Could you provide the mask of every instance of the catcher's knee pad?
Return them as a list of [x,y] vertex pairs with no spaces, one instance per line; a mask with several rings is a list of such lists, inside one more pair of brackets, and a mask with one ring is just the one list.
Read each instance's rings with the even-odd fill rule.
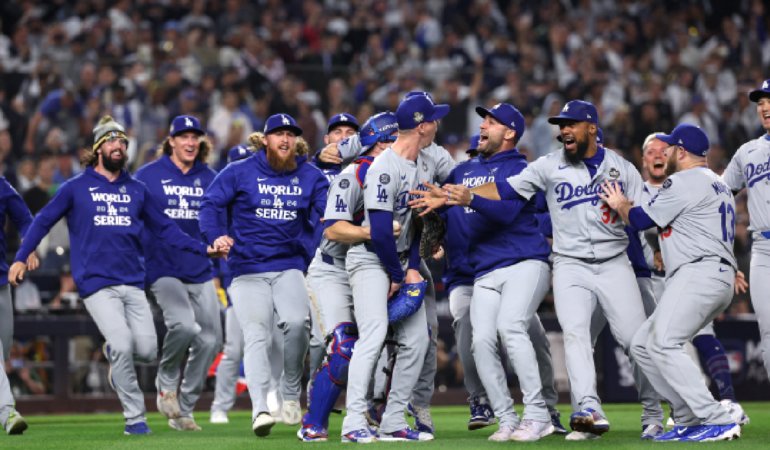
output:
[[358,331],[356,325],[351,322],[342,322],[336,326],[329,337],[330,341],[328,347],[327,352],[329,371],[329,375],[332,380],[336,384],[344,386],[347,383],[349,363],[353,353],[353,349],[358,338]]

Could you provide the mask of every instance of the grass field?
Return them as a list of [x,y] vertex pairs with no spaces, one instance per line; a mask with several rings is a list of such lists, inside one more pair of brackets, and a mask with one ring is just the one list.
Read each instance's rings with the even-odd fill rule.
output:
[[[326,448],[351,448],[355,444],[340,444],[339,437],[341,416],[335,414],[332,418],[330,441],[326,443],[302,443],[295,437],[296,427],[277,424],[268,438],[257,438],[250,431],[250,412],[240,411],[230,414],[231,422],[227,425],[213,425],[208,423],[209,413],[200,413],[195,417],[204,431],[183,433],[170,429],[158,413],[149,414],[149,424],[153,431],[151,436],[123,436],[122,416],[118,414],[63,415],[27,416],[30,427],[22,436],[0,436],[0,449],[161,449],[165,450],[220,449],[275,449],[319,447]],[[433,416],[437,426],[436,441],[420,443],[375,443],[376,447],[387,446],[418,446],[421,450],[436,449],[461,449],[524,445],[530,448],[560,448],[569,447],[584,448],[631,449],[664,446],[695,446],[722,447],[734,449],[770,449],[770,403],[748,402],[743,405],[752,422],[744,428],[742,438],[737,441],[714,443],[657,443],[640,441],[640,406],[636,404],[608,404],[605,408],[611,423],[611,431],[598,441],[569,442],[558,436],[551,436],[535,443],[496,443],[487,441],[487,437],[495,430],[496,426],[472,432],[466,431],[467,409],[463,407],[433,407]],[[561,409],[566,417],[567,406],[563,404]]]

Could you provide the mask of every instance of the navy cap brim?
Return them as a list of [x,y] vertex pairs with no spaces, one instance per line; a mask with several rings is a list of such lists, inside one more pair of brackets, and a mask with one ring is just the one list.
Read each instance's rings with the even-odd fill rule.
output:
[[674,140],[672,135],[665,134],[661,133],[662,134],[657,134],[656,133],[655,138],[669,145],[675,145],[675,140]]
[[182,133],[190,131],[194,132],[200,136],[207,134],[202,130],[195,128],[186,128],[177,131],[170,136],[175,137]]
[[356,131],[359,131],[360,127],[356,123],[349,121],[337,121],[328,125],[327,130],[327,134],[329,133],[336,128],[340,126],[348,126],[352,128]]
[[447,115],[450,109],[450,106],[446,104],[438,104],[434,105],[434,109],[433,114],[429,121],[435,121],[440,120]]
[[549,117],[548,119],[548,123],[552,124],[557,125],[564,122],[580,122],[580,120],[568,116],[564,116],[560,114],[561,115]]
[[493,117],[499,121],[500,121],[498,117],[494,115],[491,111],[483,107],[479,106],[478,105],[475,109],[475,110],[478,115],[483,118],[489,115],[493,116]]
[[296,136],[300,136],[302,135],[302,131],[303,130],[298,127],[291,125],[281,125],[283,126],[276,127],[266,132],[265,134],[271,134],[281,130],[291,130]]
[[756,89],[758,90],[754,90],[749,93],[749,97],[750,101],[757,103],[761,98],[766,97],[770,98],[770,91],[768,91],[761,89]]

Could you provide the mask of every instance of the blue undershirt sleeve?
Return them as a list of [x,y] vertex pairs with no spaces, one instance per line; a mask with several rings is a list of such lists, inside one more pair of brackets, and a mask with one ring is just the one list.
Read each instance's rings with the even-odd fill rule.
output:
[[629,226],[635,231],[642,231],[656,226],[656,224],[649,215],[645,212],[641,206],[633,207],[629,210],[629,219],[630,223]]
[[405,275],[400,263],[395,240],[393,236],[393,213],[389,211],[377,210],[369,210],[369,214],[371,241],[375,251],[386,271],[390,277],[392,282],[399,283],[403,282]]

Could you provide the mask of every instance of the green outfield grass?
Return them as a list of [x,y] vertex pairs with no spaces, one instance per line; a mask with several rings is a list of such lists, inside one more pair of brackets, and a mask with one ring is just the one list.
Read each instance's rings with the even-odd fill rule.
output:
[[[202,449],[211,450],[228,449],[276,449],[308,447],[335,448],[351,448],[356,444],[341,444],[339,440],[341,418],[338,414],[332,417],[331,432],[332,439],[326,443],[303,443],[297,440],[295,433],[297,428],[279,424],[274,427],[271,435],[266,438],[255,438],[250,429],[250,413],[243,411],[230,414],[231,423],[227,425],[213,425],[208,423],[209,413],[198,413],[196,419],[203,428],[202,432],[179,432],[170,429],[158,413],[149,414],[149,423],[154,433],[149,436],[123,436],[122,415],[116,414],[61,415],[27,416],[30,427],[22,436],[0,436],[0,449],[152,449],[175,450]],[[611,432],[596,441],[569,442],[558,436],[551,436],[535,443],[495,443],[487,441],[487,437],[495,430],[496,426],[472,432],[466,431],[467,407],[433,407],[433,415],[437,428],[436,441],[421,443],[375,443],[376,447],[387,446],[416,446],[422,449],[443,449],[492,448],[506,446],[526,446],[530,448],[563,448],[567,447],[586,448],[630,449],[658,447],[701,446],[741,449],[770,449],[770,403],[743,403],[752,422],[744,428],[742,438],[737,441],[714,443],[657,443],[640,441],[639,405],[623,404],[604,405],[611,423]],[[561,408],[567,415],[568,408],[563,404]]]

